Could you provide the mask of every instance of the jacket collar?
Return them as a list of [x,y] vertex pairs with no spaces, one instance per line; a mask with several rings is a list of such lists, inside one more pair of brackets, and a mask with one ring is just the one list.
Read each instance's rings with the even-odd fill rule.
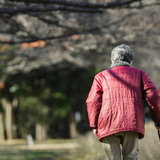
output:
[[113,62],[110,67],[110,69],[114,67],[121,66],[130,66],[130,64],[128,62],[124,61],[120,61],[116,62]]

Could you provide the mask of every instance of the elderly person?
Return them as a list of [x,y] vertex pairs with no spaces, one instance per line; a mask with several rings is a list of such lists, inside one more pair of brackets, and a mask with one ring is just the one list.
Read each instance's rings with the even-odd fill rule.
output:
[[127,160],[138,160],[139,150],[138,139],[144,138],[144,134],[145,114],[143,104],[143,100],[147,101],[150,107],[150,111],[152,119],[156,124],[160,122],[160,92],[155,85],[150,79],[146,73],[140,69],[135,68],[131,67],[133,60],[133,52],[128,45],[123,44],[114,48],[111,54],[111,59],[112,63],[109,69],[101,72],[95,75],[93,83],[87,99],[86,101],[88,114],[90,125],[93,129],[94,134],[97,135],[100,142],[103,142],[106,158],[108,160]]

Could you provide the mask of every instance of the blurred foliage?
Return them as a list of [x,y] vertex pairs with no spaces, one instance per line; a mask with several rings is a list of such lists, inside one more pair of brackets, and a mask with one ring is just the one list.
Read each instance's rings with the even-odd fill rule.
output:
[[[48,131],[48,136],[51,138],[69,138],[69,126],[71,115],[77,111],[81,113],[81,123],[88,123],[86,104],[85,102],[93,80],[95,74],[102,70],[99,68],[91,68],[86,70],[84,69],[76,69],[74,70],[66,69],[58,71],[46,72],[41,72],[41,74],[30,76],[23,75],[17,76],[19,75],[8,77],[4,87],[1,92],[7,95],[11,94],[11,97],[17,98],[19,102],[17,107],[13,109],[13,122],[17,127],[17,138],[25,137],[29,132],[34,138],[34,134],[35,124],[39,123],[47,125]],[[147,118],[150,117],[147,104],[144,101],[145,110]],[[1,112],[2,111],[3,107],[0,107]]]
[[14,120],[20,133],[20,137],[25,135],[32,131],[36,123],[46,124],[49,128],[49,136],[54,137],[69,137],[69,128],[70,114],[79,111],[81,114],[83,122],[88,121],[87,116],[85,100],[86,100],[87,96],[93,80],[93,76],[100,71],[99,67],[86,70],[85,69],[67,70],[67,69],[59,71],[55,71],[50,73],[43,72],[37,77],[36,75],[32,77],[20,77],[16,76],[15,78],[11,77],[6,82],[6,86],[8,86],[8,90],[13,96],[18,98],[19,103],[18,107],[14,109]]

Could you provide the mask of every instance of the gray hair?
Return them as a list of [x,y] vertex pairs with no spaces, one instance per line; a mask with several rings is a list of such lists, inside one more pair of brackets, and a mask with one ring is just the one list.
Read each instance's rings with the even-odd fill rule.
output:
[[123,44],[121,45],[120,45],[114,48],[111,53],[111,60],[115,61],[116,62],[121,61],[125,61],[129,63],[133,60],[133,50],[127,45]]

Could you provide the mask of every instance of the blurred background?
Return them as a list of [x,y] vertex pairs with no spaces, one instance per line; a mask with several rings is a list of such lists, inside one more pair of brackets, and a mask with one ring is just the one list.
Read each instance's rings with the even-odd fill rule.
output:
[[[78,139],[78,145],[81,141],[81,150],[84,153],[74,157],[72,152],[55,152],[59,153],[57,157],[51,153],[50,159],[42,158],[43,160],[62,159],[59,155],[73,155],[64,159],[75,159],[80,156],[82,159],[97,160],[104,159],[103,155],[100,150],[97,154],[96,152],[100,147],[96,148],[90,147],[99,144],[98,140],[92,136],[88,121],[86,106],[85,102],[95,74],[110,67],[110,54],[112,49],[118,45],[123,44],[129,45],[134,51],[134,59],[133,66],[142,69],[147,73],[159,89],[160,87],[159,79],[160,67],[160,57],[159,53],[160,49],[160,4],[159,0],[57,0],[0,0],[0,135],[1,151],[6,150],[5,145],[15,145],[15,140],[26,140],[33,139],[36,143],[45,142],[51,139],[50,143],[61,143],[65,141]],[[145,101],[146,125],[148,124],[150,139],[154,134],[155,139],[150,144],[156,145],[155,149],[156,155],[149,154],[144,159],[151,159],[158,160],[160,155],[157,149],[158,141],[157,131],[153,128],[150,119],[149,109]],[[10,156],[6,158],[8,152],[3,152],[4,154],[0,159],[15,159]],[[88,148],[90,154],[90,148],[94,149],[89,158],[88,153],[84,146]],[[144,148],[144,152],[149,153],[150,147],[148,150]],[[23,153],[22,159],[27,156]],[[34,158],[37,160],[44,156],[41,155],[40,158]],[[20,150],[18,147],[16,152]],[[153,149],[155,147],[149,146]],[[27,159],[34,159],[33,157]]]

